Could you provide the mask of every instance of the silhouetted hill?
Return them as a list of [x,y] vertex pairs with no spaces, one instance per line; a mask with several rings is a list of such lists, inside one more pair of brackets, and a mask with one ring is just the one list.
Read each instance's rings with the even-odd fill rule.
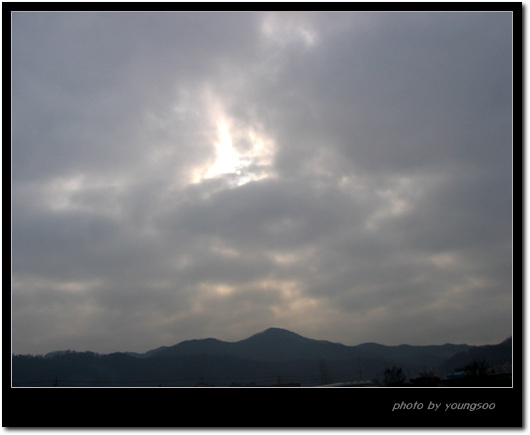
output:
[[281,361],[307,359],[337,359],[350,358],[355,355],[351,348],[338,343],[334,343],[323,340],[316,340],[307,338],[286,330],[277,328],[270,328],[236,344],[236,348],[239,355],[247,357],[252,356],[253,359],[260,359],[274,361]]
[[56,383],[60,386],[155,386],[159,385],[176,386],[213,385],[219,386],[238,385],[270,385],[280,381],[285,382],[295,381],[304,386],[312,386],[327,382],[337,382],[381,378],[385,369],[394,366],[402,367],[410,378],[416,376],[422,371],[434,369],[439,377],[475,359],[485,360],[493,364],[511,363],[511,339],[494,346],[476,346],[447,344],[443,345],[419,346],[404,345],[388,346],[375,343],[366,343],[355,346],[349,346],[324,340],[314,340],[284,329],[271,328],[236,342],[226,342],[214,338],[187,340],[172,346],[165,346],[142,353],[116,353],[101,355],[90,352],[57,351],[43,356],[13,356],[13,386],[50,386]]
[[475,362],[484,362],[491,367],[500,366],[512,361],[512,340],[511,337],[496,345],[492,345],[476,346],[462,352],[457,353],[449,358],[440,365],[440,370],[447,372],[451,371],[455,369],[463,368]]
[[356,346],[357,355],[362,356],[381,357],[403,361],[421,360],[423,364],[439,362],[442,359],[448,358],[459,352],[465,352],[472,347],[465,344],[451,344],[437,345],[415,346],[409,345],[387,346],[374,343],[367,343]]
[[196,354],[230,356],[247,359],[279,362],[281,361],[325,358],[338,359],[351,358],[356,356],[353,349],[344,345],[325,341],[310,339],[280,328],[270,328],[246,339],[236,342],[226,342],[211,338],[185,341],[173,346],[160,348],[147,352],[143,355],[150,358],[162,356],[166,357],[171,356]]
[[459,345],[447,344],[440,346],[412,346],[408,345],[392,346],[387,346],[374,343],[367,343],[354,346],[349,346],[324,340],[317,340],[304,337],[288,330],[277,328],[270,328],[246,339],[236,342],[226,342],[211,338],[185,341],[173,346],[159,348],[145,353],[143,357],[168,356],[199,354],[233,356],[246,359],[272,361],[280,361],[314,359],[324,359],[337,360],[357,358],[379,358],[396,361],[396,363],[409,362],[420,359],[423,364],[440,364],[440,360],[448,358],[459,352],[467,351],[471,347],[467,345]]
[[232,343],[225,342],[212,338],[208,338],[206,339],[197,339],[185,341],[173,346],[168,347],[164,346],[147,352],[141,356],[150,358],[155,357],[165,357],[181,355],[207,354],[210,355],[227,355],[231,353],[228,349],[232,346]]

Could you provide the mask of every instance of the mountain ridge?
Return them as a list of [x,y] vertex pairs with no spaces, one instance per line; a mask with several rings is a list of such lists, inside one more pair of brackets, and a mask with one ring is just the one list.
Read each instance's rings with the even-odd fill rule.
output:
[[[453,355],[457,353],[484,346],[496,346],[511,340],[511,336],[499,344],[475,345],[446,343],[441,345],[411,345],[407,344],[393,345],[386,345],[373,342],[366,342],[355,345],[346,345],[336,342],[309,338],[283,328],[271,327],[240,340],[236,341],[225,341],[214,338],[194,339],[183,341],[171,346],[164,346],[145,352],[144,356],[176,355],[181,354],[200,353],[219,354],[224,352],[228,355],[237,356],[253,354],[259,359],[268,359],[267,355],[272,359],[294,357],[299,351],[298,357],[316,352],[307,350],[309,346],[317,346],[320,351],[326,350],[332,354],[327,357],[334,356],[340,358],[358,356],[367,350],[371,353],[375,352],[392,353],[403,353],[413,355],[420,351],[435,352],[447,355]],[[281,352],[264,351],[262,347],[290,345],[290,350]],[[260,351],[256,349],[261,346]]]
[[[110,352],[113,353],[121,353],[136,357],[153,357],[162,355],[166,353],[195,353],[215,351],[216,348],[232,348],[253,343],[265,345],[275,344],[275,340],[282,342],[295,342],[309,344],[318,344],[345,349],[368,349],[371,351],[375,349],[382,350],[405,350],[421,349],[425,350],[432,349],[460,349],[461,351],[492,346],[497,346],[509,344],[511,347],[512,337],[508,337],[499,343],[480,345],[459,344],[451,343],[424,345],[412,345],[404,343],[397,345],[388,345],[375,342],[364,342],[354,345],[346,345],[339,342],[335,342],[328,340],[314,339],[306,337],[286,329],[275,327],[270,327],[246,338],[234,341],[226,341],[211,337],[184,340],[172,345],[164,345],[142,352],[125,351],[121,352]],[[83,351],[61,350],[57,350],[46,353],[44,356],[49,357],[66,353],[76,352],[80,353]]]
[[242,340],[229,342],[211,338],[186,340],[171,346],[162,346],[143,353],[127,352],[116,352],[109,354],[99,354],[92,352],[58,351],[51,352],[44,357],[25,355],[13,356],[12,374],[13,386],[49,386],[54,378],[60,378],[63,386],[142,386],[163,384],[169,386],[191,386],[208,382],[222,386],[238,383],[249,384],[259,381],[273,383],[280,377],[297,380],[304,386],[322,385],[324,379],[332,379],[336,382],[380,378],[386,369],[394,366],[403,368],[410,377],[419,376],[421,372],[434,371],[440,376],[451,373],[465,362],[480,359],[499,366],[511,364],[511,337],[498,344],[478,346],[462,344],[427,345],[423,346],[405,345],[389,346],[370,342],[351,346],[324,340],[316,340],[279,328],[269,328]]

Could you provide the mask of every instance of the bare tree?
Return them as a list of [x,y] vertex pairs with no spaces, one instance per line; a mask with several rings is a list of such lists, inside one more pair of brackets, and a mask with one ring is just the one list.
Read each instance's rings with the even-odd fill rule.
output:
[[427,370],[424,366],[423,371],[419,372],[419,376],[421,377],[432,378],[436,376],[436,372],[435,369]]
[[485,376],[492,373],[492,369],[490,367],[484,360],[479,360],[481,361],[474,361],[471,363],[465,366],[465,373],[469,376]]
[[406,377],[401,367],[397,367],[393,366],[391,369],[387,368],[384,372],[384,386],[396,386],[403,385],[406,381]]

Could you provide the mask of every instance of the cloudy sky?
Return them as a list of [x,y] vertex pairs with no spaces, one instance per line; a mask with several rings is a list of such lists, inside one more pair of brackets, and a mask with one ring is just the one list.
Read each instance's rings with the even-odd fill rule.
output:
[[512,334],[512,17],[510,13],[229,12],[95,13],[13,13],[12,24],[12,352],[38,354],[60,349],[140,352],[194,338],[212,337],[236,342],[273,325],[307,336],[352,345],[370,341],[388,344],[498,343]]

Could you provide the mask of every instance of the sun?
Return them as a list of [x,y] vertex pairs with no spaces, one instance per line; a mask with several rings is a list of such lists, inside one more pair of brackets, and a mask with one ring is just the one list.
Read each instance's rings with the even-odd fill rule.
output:
[[210,166],[205,174],[204,178],[212,178],[226,174],[238,174],[238,169],[241,165],[241,155],[234,149],[232,137],[229,124],[224,118],[217,121],[217,140],[215,144],[216,161]]
[[275,144],[265,133],[263,128],[257,123],[243,123],[230,116],[224,107],[220,98],[214,98],[210,96],[209,100],[215,102],[210,104],[209,117],[216,133],[212,137],[214,157],[194,172],[194,183],[199,183],[206,179],[224,178],[233,186],[241,186],[249,182],[274,176],[273,159],[275,152]]

